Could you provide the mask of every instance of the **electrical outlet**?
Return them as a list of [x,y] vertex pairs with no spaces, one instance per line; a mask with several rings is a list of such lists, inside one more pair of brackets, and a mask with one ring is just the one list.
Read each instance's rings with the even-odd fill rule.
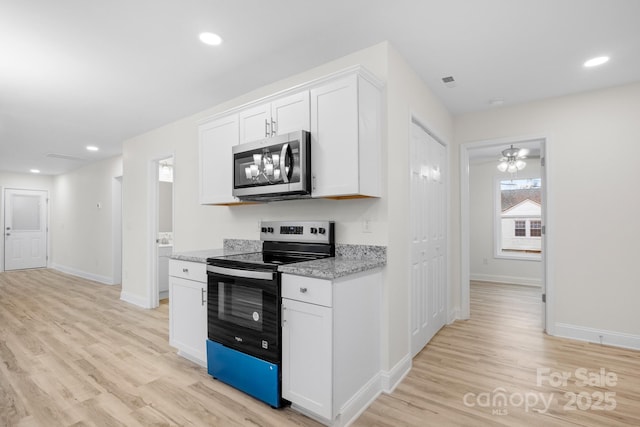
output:
[[365,233],[370,233],[372,232],[371,227],[371,220],[369,219],[365,219],[362,224],[362,232]]
[[483,263],[484,265],[488,265],[488,258],[483,258]]

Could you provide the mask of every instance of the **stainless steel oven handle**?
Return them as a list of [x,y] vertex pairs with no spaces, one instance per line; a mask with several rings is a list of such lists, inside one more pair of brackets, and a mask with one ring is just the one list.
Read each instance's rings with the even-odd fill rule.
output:
[[[285,183],[289,183],[290,173],[287,173],[286,168],[286,162],[288,154],[289,148],[289,144],[285,143],[282,148],[280,155],[280,165],[281,177],[283,178],[283,182]],[[293,165],[290,165],[290,172],[293,167]]]
[[241,270],[229,268],[214,266],[207,266],[207,271],[213,273],[235,277],[241,278],[245,278],[267,280],[273,280],[274,273],[270,272],[247,270]]

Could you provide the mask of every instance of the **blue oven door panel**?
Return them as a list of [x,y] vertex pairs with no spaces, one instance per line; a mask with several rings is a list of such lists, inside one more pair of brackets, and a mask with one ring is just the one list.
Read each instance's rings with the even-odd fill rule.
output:
[[281,406],[280,391],[280,369],[279,365],[268,362],[224,346],[211,340],[207,340],[207,363],[208,373],[215,378],[240,390],[276,408]]

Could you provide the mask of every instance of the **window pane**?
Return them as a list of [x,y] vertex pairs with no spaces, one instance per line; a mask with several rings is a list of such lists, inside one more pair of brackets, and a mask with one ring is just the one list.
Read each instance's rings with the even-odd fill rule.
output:
[[22,195],[13,194],[11,199],[12,205],[12,226],[14,231],[40,231],[40,196]]
[[497,254],[516,256],[520,254],[537,253],[541,251],[540,227],[541,221],[541,178],[531,179],[508,179],[499,181],[500,209],[498,213],[501,225],[496,232],[500,233],[496,239],[500,245]]

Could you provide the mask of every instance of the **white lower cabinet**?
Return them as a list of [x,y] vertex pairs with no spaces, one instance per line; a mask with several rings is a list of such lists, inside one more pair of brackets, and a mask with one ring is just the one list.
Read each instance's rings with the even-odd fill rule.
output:
[[381,274],[379,270],[338,279],[334,281],[282,274],[282,397],[292,402],[292,407],[328,425],[346,425],[380,392],[380,308]]
[[202,366],[206,366],[207,311],[207,287],[206,264],[176,260],[171,259],[169,265],[169,295],[170,345],[178,349],[178,354]]

